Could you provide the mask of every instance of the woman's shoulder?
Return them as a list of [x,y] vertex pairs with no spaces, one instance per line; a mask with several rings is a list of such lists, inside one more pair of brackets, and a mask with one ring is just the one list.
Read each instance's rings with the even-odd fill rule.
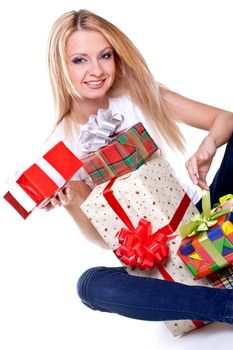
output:
[[64,128],[63,121],[60,122],[60,123],[56,125],[48,136],[46,140],[45,145],[50,147],[57,143],[57,142],[65,140],[64,139]]

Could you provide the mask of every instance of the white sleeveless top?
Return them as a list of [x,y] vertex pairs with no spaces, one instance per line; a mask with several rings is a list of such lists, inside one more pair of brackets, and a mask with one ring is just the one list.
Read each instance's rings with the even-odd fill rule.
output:
[[[185,168],[185,160],[183,156],[178,161],[176,154],[163,143],[159,135],[151,126],[139,107],[127,96],[121,96],[121,97],[109,99],[109,107],[114,115],[118,113],[124,116],[123,122],[118,131],[129,128],[141,121],[142,123],[160,149],[163,155],[169,162],[173,168],[176,167],[176,172],[174,172],[178,180],[181,178],[185,179],[185,183],[180,183],[183,188],[188,194],[195,204],[201,197],[201,193],[198,187],[192,183]],[[71,121],[70,130],[67,136],[65,132],[65,122],[63,119],[48,139],[45,145],[46,150],[54,146],[58,141],[63,141],[70,150],[79,158],[81,154],[78,145],[79,137],[76,123]],[[83,172],[79,170],[72,178],[72,180],[83,180]],[[177,162],[179,162],[179,166],[177,168]],[[92,187],[90,182],[89,186]]]

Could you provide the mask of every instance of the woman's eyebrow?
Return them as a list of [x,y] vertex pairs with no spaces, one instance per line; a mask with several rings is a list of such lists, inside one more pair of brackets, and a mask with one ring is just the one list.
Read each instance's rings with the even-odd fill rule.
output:
[[101,53],[106,50],[109,49],[113,50],[114,49],[110,46],[105,47],[102,51],[101,49],[100,53]]
[[[80,52],[76,52],[72,54],[68,57],[71,58],[74,56],[78,56],[76,55],[81,56],[88,57],[88,54]],[[98,55],[105,51],[105,50],[109,49],[113,50],[113,48],[109,46],[106,47],[99,52]]]
[[84,53],[82,53],[76,52],[72,54],[68,57],[71,58],[74,56],[83,56],[87,57],[88,55]]

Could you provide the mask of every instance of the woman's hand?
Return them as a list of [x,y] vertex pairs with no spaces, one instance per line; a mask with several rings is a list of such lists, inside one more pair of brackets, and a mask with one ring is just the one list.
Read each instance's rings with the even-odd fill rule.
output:
[[213,158],[216,154],[217,148],[216,144],[213,138],[208,135],[202,142],[198,149],[195,153],[186,163],[186,167],[188,171],[190,177],[193,183],[204,189],[208,190],[209,188],[206,181],[207,174],[210,168]]
[[67,183],[63,188],[58,190],[58,191],[43,208],[45,211],[48,211],[54,208],[58,207],[62,205],[65,206],[71,203],[72,199],[73,199],[73,195],[70,183]]

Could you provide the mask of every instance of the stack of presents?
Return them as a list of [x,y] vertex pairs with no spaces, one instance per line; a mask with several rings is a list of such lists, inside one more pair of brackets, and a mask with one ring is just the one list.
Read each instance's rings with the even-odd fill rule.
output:
[[[93,190],[80,207],[102,237],[122,265],[126,267],[129,274],[169,280],[192,285],[201,285],[219,288],[232,288],[233,282],[233,204],[232,194],[220,199],[221,203],[211,209],[208,191],[202,195],[203,213],[199,213],[197,209],[188,196],[181,187],[167,161],[163,158],[159,149],[142,124],[138,123],[127,130],[119,132],[107,132],[108,136],[102,147],[96,146],[96,150],[88,152],[88,146],[84,156],[79,159],[61,141],[56,145],[32,166],[24,171],[16,181],[10,183],[8,190],[4,197],[25,219],[33,210],[46,204],[51,196],[60,188],[80,169],[84,169],[89,181],[93,182]],[[190,331],[208,324],[199,320],[166,321],[168,328],[174,336],[180,336]],[[86,141],[93,145],[93,139],[88,136]]]

